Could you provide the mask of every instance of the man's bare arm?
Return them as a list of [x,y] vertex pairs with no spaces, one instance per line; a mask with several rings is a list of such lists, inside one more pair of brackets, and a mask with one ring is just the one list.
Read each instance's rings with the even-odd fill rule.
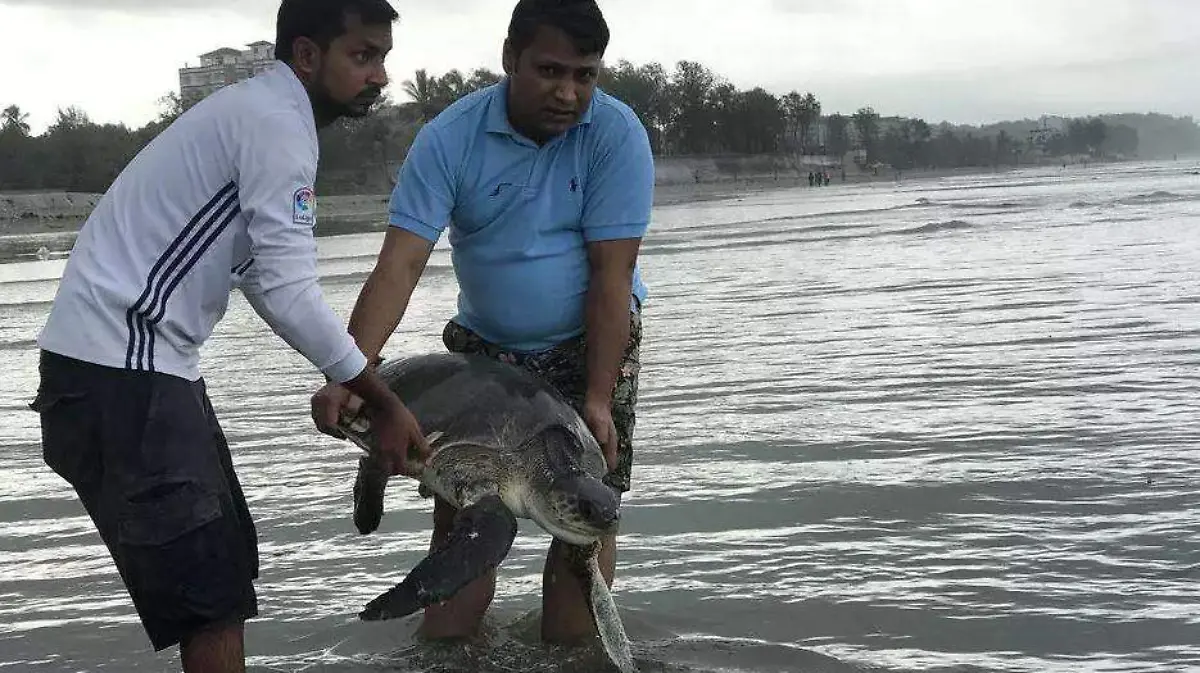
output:
[[619,375],[619,368],[629,337],[632,277],[642,239],[624,239],[588,243],[590,278],[586,299],[587,383],[586,402],[607,407],[611,405],[612,394]]
[[359,348],[368,359],[374,361],[397,327],[406,310],[412,294],[424,270],[433,247],[432,243],[404,229],[389,227],[374,269],[363,286],[350,318],[348,330],[355,340]]

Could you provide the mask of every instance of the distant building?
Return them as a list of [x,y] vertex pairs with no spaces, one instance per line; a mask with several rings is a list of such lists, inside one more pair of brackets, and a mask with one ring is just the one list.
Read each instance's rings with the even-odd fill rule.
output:
[[1070,119],[1065,117],[1060,116],[1042,115],[1039,120],[1041,128],[1053,131],[1062,132],[1066,132]]
[[1062,117],[1042,115],[1039,120],[1039,125],[1030,130],[1028,142],[1030,148],[1036,148],[1044,151],[1054,138],[1065,134],[1069,120]]
[[246,45],[249,49],[243,50],[223,48],[201,55],[199,67],[185,67],[179,69],[180,97],[185,105],[193,104],[221,88],[227,85],[250,78],[268,68],[274,61],[274,44],[266,41],[259,41]]

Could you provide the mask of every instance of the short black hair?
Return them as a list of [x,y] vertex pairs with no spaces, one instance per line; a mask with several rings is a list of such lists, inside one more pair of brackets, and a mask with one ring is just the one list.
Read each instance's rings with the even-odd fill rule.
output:
[[345,33],[347,16],[356,16],[366,25],[390,24],[399,18],[396,11],[387,0],[283,0],[278,10],[274,53],[277,60],[288,62],[293,58],[293,44],[296,38],[307,37],[317,43],[322,49],[326,49],[333,40]]
[[555,27],[565,32],[581,55],[604,54],[610,38],[609,28],[595,0],[520,0],[513,11],[508,31],[508,42],[514,53],[518,55],[533,42],[541,25]]

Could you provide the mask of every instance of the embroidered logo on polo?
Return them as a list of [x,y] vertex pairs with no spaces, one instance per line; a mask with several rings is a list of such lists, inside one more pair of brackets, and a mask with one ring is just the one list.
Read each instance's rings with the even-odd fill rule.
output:
[[[501,182],[496,185],[489,195],[491,197],[497,197],[506,188],[516,187],[515,183],[505,182]],[[574,193],[578,191],[581,187],[577,177],[572,177],[568,185],[571,192]]]
[[506,182],[498,183],[490,195],[491,197],[495,197],[499,195],[504,188],[511,187],[515,187],[514,183]]

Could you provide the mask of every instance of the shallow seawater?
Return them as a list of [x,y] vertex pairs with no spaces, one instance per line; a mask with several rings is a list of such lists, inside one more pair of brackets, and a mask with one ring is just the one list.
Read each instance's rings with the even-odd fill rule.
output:
[[[1200,460],[1200,180],[1189,162],[1016,172],[893,184],[802,188],[657,209],[641,262],[653,296],[647,304],[633,490],[627,496],[615,594],[644,672],[903,671],[1181,671],[1200,667]],[[307,401],[321,380],[236,297],[204,354],[204,371],[260,532],[260,616],[247,629],[253,671],[604,671],[596,651],[545,649],[535,638],[546,535],[527,521],[501,570],[495,605],[480,643],[449,650],[414,641],[415,619],[366,624],[354,618],[362,604],[403,577],[428,546],[430,504],[411,489],[393,489],[379,532],[360,537],[350,521],[350,495],[358,449],[314,432]],[[41,463],[35,415],[25,409],[35,386],[35,344],[63,262],[50,260],[0,265],[0,399],[6,413],[0,428],[0,671],[176,671],[176,653],[152,654],[104,548],[70,489]],[[452,313],[456,286],[441,245],[388,354],[439,350],[441,327]],[[323,286],[338,312],[346,317],[377,252],[381,234],[321,238]]]

